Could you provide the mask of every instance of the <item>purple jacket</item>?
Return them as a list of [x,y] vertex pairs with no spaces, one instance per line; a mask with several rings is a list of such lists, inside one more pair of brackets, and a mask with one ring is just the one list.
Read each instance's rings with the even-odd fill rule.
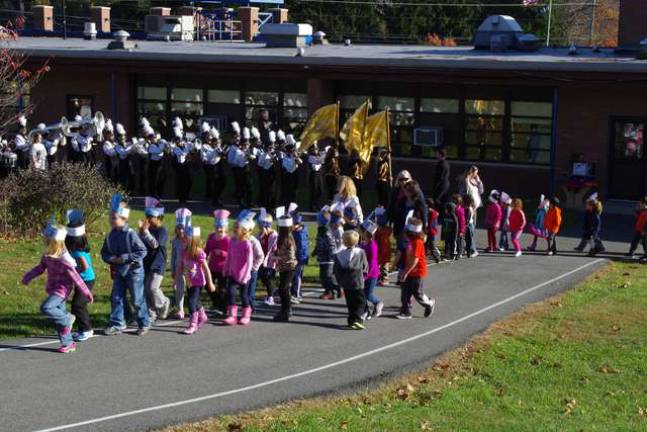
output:
[[69,265],[59,258],[55,258],[47,256],[43,256],[39,264],[26,273],[21,281],[26,284],[46,271],[47,271],[47,278],[46,291],[48,295],[55,295],[60,297],[66,299],[75,286],[80,290],[86,298],[91,299],[92,296],[86,285],[77,272],[76,269]]
[[372,239],[370,242],[361,244],[362,249],[364,250],[367,258],[368,264],[368,272],[365,276],[365,280],[376,278],[380,277],[380,271],[378,261],[378,247],[376,241]]
[[502,211],[501,207],[498,202],[494,202],[490,201],[486,208],[485,221],[485,225],[487,229],[492,228],[497,229],[500,227],[502,215]]

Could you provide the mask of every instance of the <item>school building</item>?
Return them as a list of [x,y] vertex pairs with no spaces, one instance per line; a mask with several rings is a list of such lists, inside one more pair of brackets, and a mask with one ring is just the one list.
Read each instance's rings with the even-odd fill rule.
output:
[[420,45],[312,45],[299,52],[294,48],[269,48],[262,42],[197,42],[138,41],[132,50],[107,49],[108,40],[85,40],[78,38],[23,37],[13,44],[14,48],[29,55],[29,62],[36,66],[48,61],[52,69],[29,95],[37,107],[29,123],[54,123],[77,112],[101,110],[106,116],[124,124],[129,132],[135,132],[138,118],[144,114],[164,135],[174,116],[185,118],[188,130],[194,129],[199,118],[207,117],[223,127],[233,120],[254,122],[261,108],[268,109],[274,122],[283,129],[298,134],[311,112],[323,105],[339,101],[343,119],[368,98],[375,112],[388,108],[391,112],[394,170],[408,168],[427,190],[432,186],[435,146],[445,147],[452,162],[452,177],[474,164],[480,167],[487,188],[497,188],[529,198],[553,191],[573,205],[588,191],[598,190],[603,198],[634,200],[647,193],[647,159],[644,133],[647,122],[647,60],[641,59],[647,35],[647,9],[637,1],[621,1],[620,38],[621,49],[578,48],[575,53],[566,48],[481,50],[470,47],[435,47]]

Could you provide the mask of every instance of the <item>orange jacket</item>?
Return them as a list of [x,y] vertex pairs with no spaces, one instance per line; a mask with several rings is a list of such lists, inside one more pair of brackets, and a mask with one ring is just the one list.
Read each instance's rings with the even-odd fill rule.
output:
[[545,217],[544,222],[544,227],[549,233],[553,234],[557,234],[560,229],[562,221],[562,210],[558,207],[550,207]]

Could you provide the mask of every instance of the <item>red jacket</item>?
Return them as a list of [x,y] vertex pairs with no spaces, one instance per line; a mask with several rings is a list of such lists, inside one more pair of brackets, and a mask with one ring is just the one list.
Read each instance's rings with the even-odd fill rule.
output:
[[438,233],[438,218],[439,214],[435,209],[431,208],[429,208],[428,213],[428,234],[431,238],[435,239]]
[[526,218],[523,210],[512,209],[510,214],[509,221],[509,232],[523,231],[526,224]]
[[647,225],[647,209],[639,209],[641,210],[637,210],[636,214],[635,231],[639,233],[641,233],[646,229]]

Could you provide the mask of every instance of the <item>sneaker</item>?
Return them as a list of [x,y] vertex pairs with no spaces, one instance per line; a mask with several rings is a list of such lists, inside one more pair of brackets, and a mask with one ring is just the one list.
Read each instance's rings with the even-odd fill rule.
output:
[[268,306],[273,306],[275,305],[274,298],[272,296],[268,296],[264,301],[264,304]]
[[476,251],[472,252],[469,256],[470,258],[474,258],[479,256],[479,253]]
[[630,259],[635,259],[638,257],[633,253],[627,253],[625,256]]
[[381,300],[375,307],[372,316],[374,318],[376,318],[382,315],[382,313],[384,306],[384,304]]
[[551,251],[549,251],[545,254],[549,256],[551,256],[555,254]]
[[363,330],[366,328],[363,323],[359,322],[353,322],[350,326],[351,329],[358,330]]
[[137,335],[139,336],[143,336],[147,334],[150,330],[151,327],[149,326],[144,326],[146,327],[142,327],[137,330]]
[[185,318],[185,314],[183,310],[178,310],[173,316],[173,318],[178,320],[182,320]]
[[425,307],[424,317],[426,318],[430,317],[433,313],[435,308],[435,303],[436,303],[435,299],[430,299],[431,304],[426,306]]
[[367,321],[365,320],[369,319],[370,315],[368,310],[364,312],[361,317],[362,321]]
[[335,298],[334,294],[333,294],[329,292],[326,292],[321,295],[320,295],[319,299],[324,300],[332,300]]
[[73,352],[77,351],[76,350],[76,345],[73,341],[71,344],[64,346],[66,345],[61,345],[57,350],[57,352],[65,354]]
[[107,327],[104,331],[104,335],[109,336],[120,335],[123,331],[127,329],[127,326],[118,326],[112,325],[114,326]]
[[76,332],[72,333],[72,337],[75,342],[82,342],[86,341],[94,335],[93,330],[88,330],[90,331],[80,332]]
[[522,256],[522,252],[521,251],[517,251],[514,256],[517,257],[518,257]]
[[170,306],[170,302],[168,299],[167,301],[162,309],[159,314],[159,319],[161,320],[165,320],[167,319],[169,315]]
[[301,299],[297,297],[293,296],[291,296],[290,301],[293,304],[299,304],[301,303]]
[[400,313],[395,317],[398,319],[404,320],[408,319],[412,319],[412,317],[411,313]]

